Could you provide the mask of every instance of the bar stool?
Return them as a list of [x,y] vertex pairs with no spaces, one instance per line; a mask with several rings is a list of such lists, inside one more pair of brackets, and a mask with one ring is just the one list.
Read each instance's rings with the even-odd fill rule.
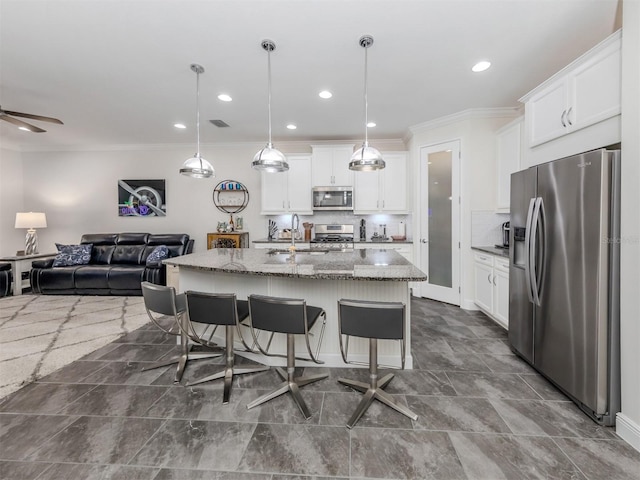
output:
[[2,262],[4,263],[0,263],[0,297],[8,296],[11,291],[12,273],[12,267],[10,263],[6,263]]
[[225,369],[215,374],[186,384],[190,386],[222,378],[224,379],[223,404],[228,404],[234,375],[254,373],[265,371],[270,368],[266,366],[254,367],[234,367],[234,329],[238,331],[240,339],[245,349],[249,350],[240,330],[240,323],[249,316],[248,301],[238,301],[235,294],[227,293],[210,293],[187,291],[186,295],[188,327],[189,338],[206,347],[216,347],[210,341],[205,339],[203,335],[198,335],[194,323],[207,325],[225,326],[225,354],[226,360]]
[[288,392],[289,392],[306,419],[312,418],[306,403],[299,392],[299,388],[328,377],[328,373],[294,378],[295,364],[295,335],[304,334],[309,356],[309,360],[319,364],[324,363],[314,355],[310,344],[309,333],[319,318],[323,316],[323,322],[317,348],[319,352],[326,324],[326,313],[322,308],[306,305],[305,300],[273,297],[257,295],[250,295],[248,299],[249,303],[250,317],[249,327],[255,344],[263,354],[268,355],[258,341],[255,329],[286,334],[287,348],[287,372],[280,368],[275,369],[284,381],[275,390],[253,401],[247,405],[248,410]]
[[[399,404],[387,393],[382,390],[393,380],[394,374],[388,374],[378,380],[377,345],[377,339],[390,339],[401,340],[401,368],[404,369],[404,362],[406,343],[404,334],[405,326],[406,309],[404,304],[399,302],[378,302],[341,299],[338,303],[338,318],[341,354],[345,363],[358,363],[347,361],[348,349],[348,336],[355,336],[369,339],[369,384],[339,377],[338,382],[364,393],[364,397],[347,423],[349,429],[353,428],[375,399],[403,414],[413,420],[417,420],[417,415],[404,406]],[[342,339],[343,335],[347,336],[347,347],[345,350]]]
[[[186,298],[184,294],[176,294],[175,289],[171,287],[153,284],[149,282],[142,282],[141,284],[145,307],[148,315],[152,322],[164,333],[180,337],[181,353],[166,360],[162,360],[150,366],[143,368],[142,372],[178,363],[173,383],[179,383],[182,377],[188,360],[194,360],[219,357],[222,353],[190,352],[192,345],[188,343],[187,329],[185,325],[186,319]],[[159,316],[165,316],[172,317],[174,324],[169,328],[164,327],[159,320]]]

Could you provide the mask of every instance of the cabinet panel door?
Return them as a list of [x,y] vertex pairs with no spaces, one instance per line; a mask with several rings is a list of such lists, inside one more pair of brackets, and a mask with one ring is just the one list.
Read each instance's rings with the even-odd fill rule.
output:
[[510,175],[520,169],[521,159],[521,134],[522,122],[521,120],[499,133],[497,137],[497,208],[502,209],[508,209],[510,205]]
[[262,178],[261,184],[262,186],[262,214],[269,213],[281,213],[286,211],[287,203],[287,183],[288,173],[271,173],[261,172]]
[[508,329],[509,295],[509,274],[498,270],[494,270],[494,307],[493,316],[501,325]]
[[349,169],[349,165],[353,151],[353,146],[347,146],[333,149],[333,184],[337,186],[354,186],[354,172]]
[[333,151],[329,148],[314,148],[312,158],[312,186],[328,186],[332,185],[333,167]]
[[289,211],[299,213],[312,214],[311,160],[311,157],[306,156],[302,157],[297,157],[289,156],[288,161],[290,168],[288,172],[288,207]]
[[572,109],[568,115],[568,120],[573,124],[572,129],[580,129],[621,113],[621,53],[617,45],[612,45],[603,56],[599,56],[581,67],[570,77],[570,86],[573,92],[573,97],[570,102]]
[[355,172],[354,177],[354,209],[356,213],[365,212],[377,212],[379,209],[379,194],[380,190],[379,183],[379,171],[372,172]]
[[407,212],[407,200],[408,194],[407,190],[411,182],[407,182],[406,165],[406,155],[385,155],[386,168],[381,172],[381,209],[388,212]]
[[561,136],[567,133],[567,123],[564,117],[564,113],[567,108],[567,78],[562,78],[532,98],[526,105],[526,114],[528,118],[530,133],[530,146],[534,146]]
[[492,281],[493,269],[491,266],[475,262],[474,265],[475,291],[474,301],[479,306],[490,313],[493,311],[493,286]]

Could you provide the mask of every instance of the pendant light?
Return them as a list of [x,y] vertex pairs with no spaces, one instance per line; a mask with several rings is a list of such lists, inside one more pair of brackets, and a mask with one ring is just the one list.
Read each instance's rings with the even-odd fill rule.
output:
[[368,109],[367,86],[367,50],[373,43],[373,37],[366,35],[359,38],[359,45],[365,49],[364,90],[365,120],[365,139],[362,147],[355,152],[352,156],[349,165],[349,170],[362,171],[373,171],[385,168],[385,163],[380,152],[376,149],[369,146],[368,139]]
[[288,170],[289,166],[283,153],[273,147],[272,140],[271,111],[271,69],[270,54],[276,47],[273,41],[266,39],[261,42],[261,47],[267,51],[268,57],[268,116],[269,138],[268,142],[265,147],[257,152],[253,159],[252,168],[270,173],[283,172]]
[[180,170],[181,174],[195,178],[208,178],[216,176],[213,166],[205,159],[201,157],[200,150],[200,124],[199,101],[199,75],[205,71],[203,66],[196,64],[191,64],[190,69],[196,73],[197,96],[196,97],[196,117],[197,139],[197,150],[194,156],[186,160]]

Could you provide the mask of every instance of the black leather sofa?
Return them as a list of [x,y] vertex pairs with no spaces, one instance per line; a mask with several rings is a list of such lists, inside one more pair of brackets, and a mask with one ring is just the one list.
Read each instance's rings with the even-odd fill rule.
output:
[[11,267],[11,263],[0,263],[0,297],[6,296],[10,293],[11,289],[12,274]]
[[86,234],[82,236],[80,244],[92,244],[90,262],[84,265],[53,267],[54,259],[33,262],[30,277],[33,292],[43,294],[110,295],[142,295],[141,282],[145,281],[162,285],[166,284],[166,267],[160,263],[147,265],[147,257],[157,246],[166,245],[170,257],[192,253],[194,241],[184,234],[119,233],[121,234]]

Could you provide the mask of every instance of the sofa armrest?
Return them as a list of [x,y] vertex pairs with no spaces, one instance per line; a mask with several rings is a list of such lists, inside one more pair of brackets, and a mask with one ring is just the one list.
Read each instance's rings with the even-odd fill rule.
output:
[[49,258],[51,259],[40,260],[36,260],[32,262],[32,268],[52,268],[55,259],[53,258]]
[[156,265],[147,265],[144,271],[144,277],[143,281],[146,281],[154,284],[161,285],[166,285],[166,266],[162,264]]

